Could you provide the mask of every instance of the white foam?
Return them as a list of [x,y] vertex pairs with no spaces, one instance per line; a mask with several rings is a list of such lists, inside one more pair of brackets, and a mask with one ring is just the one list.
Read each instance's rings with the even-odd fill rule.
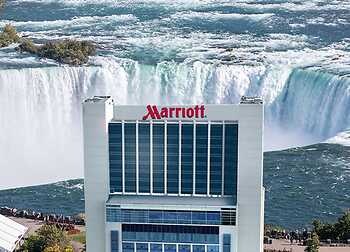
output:
[[348,131],[341,132],[339,133],[335,136],[331,138],[324,142],[327,143],[334,144],[338,144],[346,146],[350,146],[350,130],[346,130]]
[[195,19],[199,19],[211,21],[234,20],[250,20],[256,22],[258,22],[271,17],[275,15],[273,13],[251,14],[230,13],[208,12],[204,12],[188,11],[186,12],[176,12],[178,13],[172,15],[171,17],[166,19],[166,20],[183,19],[190,19],[188,20]]
[[71,27],[71,26],[83,28],[84,27],[102,23],[123,22],[134,22],[138,21],[137,17],[131,14],[126,14],[122,15],[98,16],[88,16],[76,17],[68,20],[36,21],[24,21],[2,20],[0,22],[0,27],[7,25],[5,24],[10,24],[18,28],[25,29],[36,30],[40,30],[55,29],[63,27]]

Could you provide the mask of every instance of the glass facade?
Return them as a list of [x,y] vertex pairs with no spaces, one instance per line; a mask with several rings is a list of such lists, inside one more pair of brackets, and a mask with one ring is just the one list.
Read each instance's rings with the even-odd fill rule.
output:
[[231,250],[231,235],[229,234],[224,234],[223,237],[223,252],[230,252]]
[[119,240],[118,231],[111,231],[111,252],[118,252],[119,250],[118,248],[119,244]]
[[238,155],[238,124],[225,124],[224,136],[225,140],[224,161],[224,195],[231,195],[236,198],[237,194],[237,177]]
[[141,193],[201,195],[232,196],[235,205],[237,192],[238,124],[234,122],[184,122],[180,124],[176,122],[134,122],[129,121],[125,122],[114,122],[109,124],[109,137],[110,193]]
[[196,140],[195,149],[196,149],[195,160],[195,168],[196,166],[195,173],[195,193],[198,194],[207,194],[207,186],[208,164],[208,124],[196,124],[196,137],[195,135]]
[[109,171],[110,187],[110,191],[111,193],[118,192],[122,192],[122,180],[123,176],[122,171],[122,124],[120,123],[112,123],[110,124],[109,125],[109,157],[110,155],[109,162],[110,167]]
[[125,135],[124,133],[125,149],[125,192],[135,192],[136,190],[136,123],[126,123],[125,122],[124,127]]
[[179,125],[177,124],[167,124],[167,192],[171,194],[175,194],[179,193]]
[[182,124],[181,135],[181,193],[184,194],[192,194],[193,192],[193,132],[193,124],[189,124],[185,123],[187,124]]
[[139,165],[139,192],[144,193],[149,193],[150,191],[150,154],[151,156],[150,147],[150,124],[148,123],[139,123],[138,126],[138,151],[139,157],[138,161]]
[[218,211],[206,211],[164,210],[136,209],[122,209],[118,207],[106,207],[106,214],[107,222],[113,222],[136,223],[152,223],[175,224],[189,224],[212,225],[235,225],[236,217],[236,213],[235,209],[226,210]]
[[209,244],[219,244],[219,227],[207,226],[195,226],[167,225],[156,225],[134,224],[122,224],[122,241],[153,242],[176,243],[186,243]]
[[164,124],[162,123],[160,124],[157,123],[153,124],[153,192],[156,193],[164,193],[164,154],[165,156],[164,149],[165,139]]
[[223,125],[221,124],[213,124],[211,125],[210,136],[210,194],[217,195],[221,194],[222,192],[222,167],[223,161],[222,163],[223,145]]

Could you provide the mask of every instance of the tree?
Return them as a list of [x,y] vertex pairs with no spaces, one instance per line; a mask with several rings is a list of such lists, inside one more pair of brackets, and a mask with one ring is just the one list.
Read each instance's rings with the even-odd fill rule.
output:
[[37,234],[29,236],[29,237],[25,242],[22,249],[26,252],[74,252],[71,246],[68,238],[65,232],[59,228],[54,225],[43,225],[37,232]]
[[44,241],[39,236],[35,235],[30,235],[25,241],[23,245],[23,251],[26,252],[42,252],[45,247]]
[[38,235],[44,240],[45,246],[46,247],[48,247],[58,245],[61,250],[68,246],[69,242],[69,241],[64,231],[60,229],[54,225],[43,225],[38,231]]
[[350,210],[348,210],[343,216],[338,219],[338,221],[335,225],[335,229],[337,230],[338,236],[339,239],[344,240],[350,239]]
[[304,251],[307,252],[319,252],[319,248],[320,244],[319,238],[316,232],[313,232],[311,236],[311,238],[309,238],[306,242],[307,247],[306,247]]

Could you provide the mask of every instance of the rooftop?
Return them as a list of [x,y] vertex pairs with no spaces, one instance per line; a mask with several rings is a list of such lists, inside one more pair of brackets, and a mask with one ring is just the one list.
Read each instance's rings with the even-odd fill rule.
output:
[[93,96],[95,97],[88,98],[83,102],[88,103],[94,103],[105,102],[107,100],[111,98],[111,96]]

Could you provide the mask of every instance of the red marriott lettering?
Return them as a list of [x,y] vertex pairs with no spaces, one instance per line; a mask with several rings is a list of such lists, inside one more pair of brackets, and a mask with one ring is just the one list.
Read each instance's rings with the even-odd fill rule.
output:
[[148,105],[147,108],[147,113],[144,117],[143,115],[143,120],[152,119],[157,119],[159,120],[165,118],[205,118],[205,109],[204,105],[197,105],[193,107],[163,107],[159,110],[157,106],[155,105]]

